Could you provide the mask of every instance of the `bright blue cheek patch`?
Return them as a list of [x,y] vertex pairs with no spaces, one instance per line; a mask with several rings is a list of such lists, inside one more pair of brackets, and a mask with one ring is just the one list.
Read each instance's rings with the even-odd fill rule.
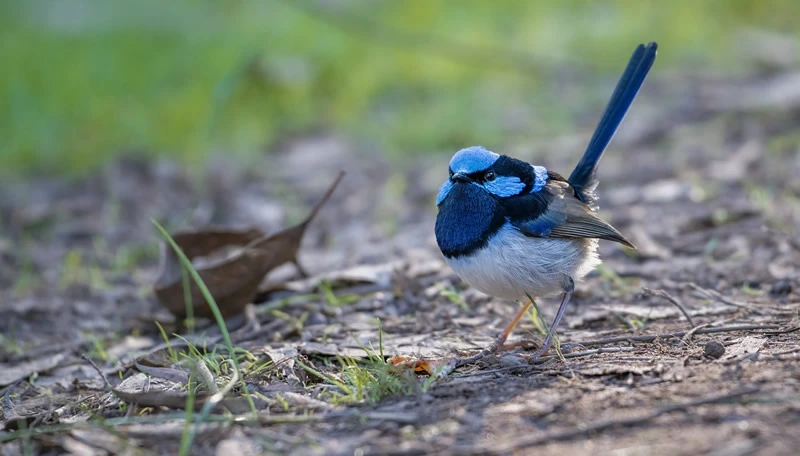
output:
[[499,176],[493,181],[486,181],[483,185],[489,192],[499,197],[509,197],[517,195],[524,189],[525,185],[518,177],[506,176]]
[[446,180],[441,186],[436,199],[436,206],[440,205],[442,201],[446,198],[453,186],[452,182],[450,180]]
[[460,172],[468,174],[488,169],[499,157],[499,155],[486,149],[480,145],[459,150],[452,158],[450,164],[450,170],[455,173]]
[[548,172],[546,168],[541,166],[536,166],[532,165],[533,170],[534,174],[534,179],[533,186],[530,193],[535,193],[539,191],[544,188],[547,182],[548,178]]

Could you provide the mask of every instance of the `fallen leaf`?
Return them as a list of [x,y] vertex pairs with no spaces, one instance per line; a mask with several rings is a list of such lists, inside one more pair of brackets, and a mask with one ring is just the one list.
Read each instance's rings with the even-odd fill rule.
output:
[[141,372],[151,376],[167,380],[184,385],[189,383],[189,373],[181,369],[166,367],[154,367],[143,365],[136,363],[135,367]]
[[411,356],[397,355],[388,359],[387,363],[397,367],[412,369],[416,374],[425,373],[429,375],[436,375],[440,377],[446,376],[455,369],[456,359],[449,359],[441,357],[433,358],[419,358]]
[[728,360],[743,357],[757,352],[761,350],[767,341],[765,338],[761,338],[750,336],[745,336],[735,343],[727,347],[723,359]]
[[66,356],[64,353],[56,353],[45,357],[14,365],[0,364],[0,386],[5,386],[27,377],[35,373],[41,373],[49,370],[59,365]]
[[[166,407],[176,409],[183,409],[186,404],[187,391],[184,385],[170,381],[148,376],[140,372],[122,381],[123,382],[113,388],[114,394],[122,400],[145,407]],[[229,397],[222,400],[216,405],[214,409],[223,408],[232,413],[243,413],[249,410],[249,405],[245,397]],[[199,410],[211,395],[209,391],[196,392],[195,399],[195,408]],[[254,402],[259,409],[266,407],[266,401],[258,398],[253,398]]]
[[[15,421],[28,421],[36,419],[41,419],[45,417],[52,417],[54,410],[74,402],[74,397],[66,393],[54,394],[51,390],[33,397],[28,397],[23,400],[12,401],[7,399],[2,401],[2,410],[4,417],[5,430],[16,429],[18,425]],[[1,424],[0,429],[4,429]]]
[[[307,227],[334,191],[344,175],[342,171],[304,221],[299,224],[268,236],[255,229],[239,230],[212,228],[190,231],[183,231],[172,234],[173,239],[189,259],[200,264],[194,264],[197,271],[216,302],[223,316],[227,317],[240,313],[256,294],[259,285],[268,273],[279,266],[292,262],[303,276],[307,275],[297,260],[297,253]],[[183,319],[187,314],[183,277],[180,260],[168,243],[161,244],[161,268],[153,291],[162,305],[178,318]],[[213,314],[196,284],[190,279],[190,301],[195,317],[211,318]],[[233,254],[214,260],[222,255],[221,248],[240,247]]]
[[[182,384],[145,375],[146,374],[139,373],[127,378],[118,385],[113,388],[114,393],[122,400],[128,402],[137,404],[144,407],[166,407],[178,409],[184,409],[186,401],[186,392]],[[199,405],[203,405],[200,401],[209,395],[208,393],[198,392],[196,398]]]

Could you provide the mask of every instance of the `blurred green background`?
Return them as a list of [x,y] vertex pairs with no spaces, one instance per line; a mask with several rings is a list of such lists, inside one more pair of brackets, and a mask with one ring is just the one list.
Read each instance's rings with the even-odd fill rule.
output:
[[[252,159],[283,138],[325,130],[376,146],[390,157],[446,152],[471,143],[506,144],[565,131],[582,112],[598,114],[635,44],[656,39],[660,45],[657,79],[683,67],[722,73],[740,71],[745,64],[737,56],[737,36],[743,29],[773,30],[796,38],[800,2],[737,0],[502,1],[424,0],[371,1],[325,0],[134,0],[0,0],[0,174],[83,173],[122,152],[172,156],[188,165],[203,163],[210,153]],[[564,79],[587,83],[579,90],[558,90]]]

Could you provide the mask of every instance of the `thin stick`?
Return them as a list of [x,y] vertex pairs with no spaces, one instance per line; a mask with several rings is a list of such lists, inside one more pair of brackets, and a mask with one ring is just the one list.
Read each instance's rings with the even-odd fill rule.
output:
[[99,368],[94,361],[90,359],[87,355],[83,354],[82,353],[81,358],[86,361],[92,366],[102,379],[108,389],[110,393],[116,397],[113,387]]
[[778,335],[787,334],[795,332],[800,331],[800,326],[796,326],[794,327],[788,328],[783,330],[766,332],[765,331],[764,335]]
[[749,310],[753,310],[752,306],[734,301],[731,299],[724,296],[720,293],[718,291],[704,288],[693,282],[690,282],[686,284],[692,289],[698,292],[707,298],[721,302],[721,303],[740,308]]
[[711,325],[707,323],[702,325],[696,326],[692,328],[681,338],[681,341],[685,346],[689,340],[691,340],[694,335],[700,330],[709,326]]
[[340,182],[346,174],[344,170],[340,170],[339,174],[334,181],[321,198],[312,209],[309,214],[306,218],[300,225],[308,225],[316,216],[319,211],[325,204],[337,187]]
[[620,347],[606,347],[584,350],[575,352],[563,353],[561,357],[551,355],[534,358],[529,361],[533,364],[541,364],[551,359],[570,358],[576,358],[605,353],[616,353],[633,351],[633,347],[625,346]]
[[691,328],[696,327],[692,320],[689,314],[682,303],[676,298],[671,295],[663,289],[652,290],[644,286],[642,289],[643,294],[647,296],[653,296],[660,297],[668,301],[678,308],[687,320]]

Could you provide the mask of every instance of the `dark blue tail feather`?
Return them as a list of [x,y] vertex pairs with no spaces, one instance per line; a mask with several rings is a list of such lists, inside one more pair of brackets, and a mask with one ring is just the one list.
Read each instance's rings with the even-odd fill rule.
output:
[[656,57],[657,45],[654,41],[645,46],[641,44],[636,48],[613,93],[611,98],[583,156],[571,174],[568,180],[570,184],[576,191],[581,200],[588,204],[594,203],[595,197],[594,191],[597,185],[596,172],[597,165],[603,153],[619,127],[637,94]]

